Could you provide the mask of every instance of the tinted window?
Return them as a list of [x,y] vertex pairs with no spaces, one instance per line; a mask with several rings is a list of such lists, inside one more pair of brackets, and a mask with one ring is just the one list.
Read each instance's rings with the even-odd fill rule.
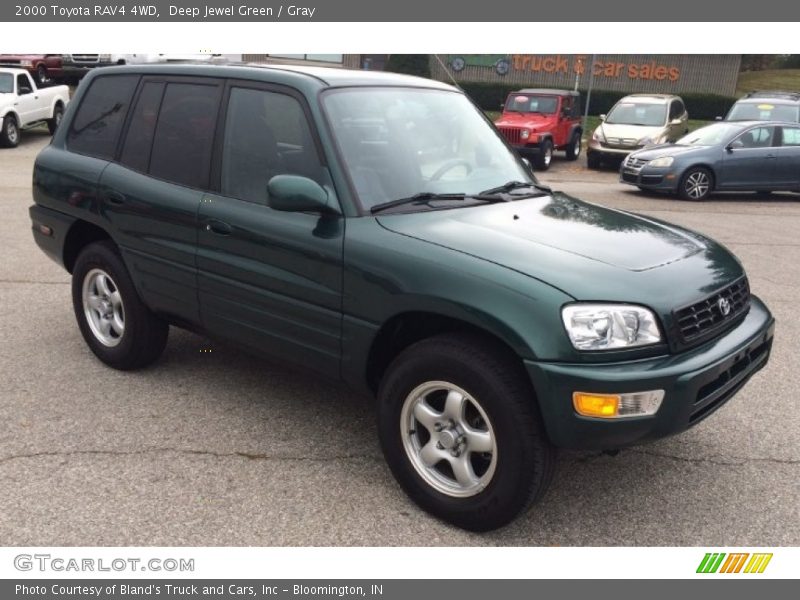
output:
[[17,90],[18,94],[26,93],[30,93],[32,90],[31,85],[26,75],[17,75]]
[[671,104],[670,114],[669,116],[670,120],[682,117],[685,110],[683,103],[679,100],[674,100]]
[[782,146],[800,146],[800,128],[789,128],[783,127],[783,137]]
[[215,85],[168,83],[162,101],[152,148],[149,173],[155,177],[191,187],[207,188],[210,161],[220,94],[219,87]]
[[133,111],[120,160],[121,163],[133,169],[143,172],[147,172],[149,164],[151,147],[165,83],[146,82],[142,88]]
[[305,114],[298,100],[286,94],[234,87],[231,92],[227,110],[221,172],[221,194],[259,203],[267,203],[267,184],[270,178],[278,174],[295,174],[321,181],[321,166]]
[[96,78],[84,96],[67,136],[67,144],[70,150],[110,160],[114,156],[121,128],[127,113],[139,77],[134,75],[120,75],[118,76],[104,76]]

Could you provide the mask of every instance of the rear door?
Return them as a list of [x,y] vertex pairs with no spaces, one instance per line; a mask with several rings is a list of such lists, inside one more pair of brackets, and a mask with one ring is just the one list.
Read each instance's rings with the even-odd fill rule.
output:
[[141,297],[154,310],[186,324],[199,324],[196,266],[197,211],[209,184],[212,149],[223,85],[221,80],[211,78],[147,77],[140,83],[124,141],[119,150],[119,161],[109,165],[102,175],[99,189],[104,215],[119,233],[118,241]]
[[760,189],[769,190],[775,187],[774,180],[777,154],[775,146],[775,126],[757,126],[747,130],[735,138],[723,152],[722,167],[718,176],[717,188],[722,189],[732,189],[753,190]]
[[199,208],[197,265],[200,304],[204,329],[218,336],[230,338],[255,350],[292,363],[306,365],[333,377],[339,374],[342,303],[342,263],[345,220],[341,216],[272,210],[268,205],[267,182],[278,174],[300,175],[314,180],[334,195],[334,191],[302,96],[289,88],[240,81],[229,85],[222,134],[214,163],[218,168],[215,184],[219,192],[207,194]]
[[777,156],[774,176],[775,184],[784,188],[796,190],[800,188],[800,127],[784,126],[779,128],[780,132],[780,145],[775,148]]

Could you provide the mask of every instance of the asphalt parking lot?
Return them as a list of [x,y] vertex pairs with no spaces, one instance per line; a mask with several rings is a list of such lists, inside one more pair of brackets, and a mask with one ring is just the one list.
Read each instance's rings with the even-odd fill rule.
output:
[[28,133],[17,150],[0,150],[0,203],[3,246],[0,264],[0,509],[0,539],[6,546],[244,545],[590,545],[800,546],[800,343],[800,324],[796,306],[800,293],[800,195],[725,195],[700,204],[643,194],[617,182],[615,170],[588,172],[581,164],[557,160],[541,180],[580,198],[673,221],[709,234],[732,249],[746,265],[753,291],[764,299],[779,321],[771,363],[737,396],[713,416],[682,435],[612,456],[569,452],[560,454],[557,476],[547,496],[525,516],[501,531],[479,535],[463,532],[427,516],[404,496],[386,468],[378,445],[372,406],[342,386],[249,357],[237,350],[173,328],[163,360],[147,370],[128,374],[111,370],[94,358],[80,337],[71,308],[69,276],[37,250],[29,230],[30,178],[34,156],[50,139],[43,133]]

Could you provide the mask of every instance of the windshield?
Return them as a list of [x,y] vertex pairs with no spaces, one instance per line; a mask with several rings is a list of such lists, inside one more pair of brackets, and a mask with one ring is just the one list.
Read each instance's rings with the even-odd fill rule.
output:
[[657,103],[627,102],[617,103],[612,109],[604,122],[611,124],[638,125],[643,126],[663,126],[666,121],[666,104]]
[[780,121],[791,121],[796,122],[800,121],[799,115],[800,107],[795,105],[779,104],[775,104],[768,102],[739,102],[734,105],[726,119],[730,121],[739,120]]
[[12,75],[8,74],[0,74],[0,93],[13,93],[13,79]]
[[557,97],[542,95],[516,94],[510,96],[507,101],[504,110],[513,112],[530,113],[553,114],[557,113],[558,101]]
[[677,140],[676,144],[681,145],[711,146],[725,143],[732,137],[742,130],[742,126],[724,122],[719,122],[698,129]]
[[[532,177],[491,126],[465,96],[456,92],[408,88],[364,88],[337,89],[323,95],[324,106],[341,155],[364,211],[383,203],[424,193],[443,194],[474,194],[515,180],[533,183]],[[425,206],[405,207],[424,211]]]

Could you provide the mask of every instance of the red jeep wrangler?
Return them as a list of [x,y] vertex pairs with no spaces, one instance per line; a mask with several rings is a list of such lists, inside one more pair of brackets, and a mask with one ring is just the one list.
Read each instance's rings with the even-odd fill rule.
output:
[[524,89],[510,93],[503,107],[503,113],[494,124],[511,145],[524,157],[531,156],[537,169],[544,170],[549,169],[554,149],[565,151],[567,160],[576,160],[580,155],[582,134],[580,96],[578,92],[552,89]]

